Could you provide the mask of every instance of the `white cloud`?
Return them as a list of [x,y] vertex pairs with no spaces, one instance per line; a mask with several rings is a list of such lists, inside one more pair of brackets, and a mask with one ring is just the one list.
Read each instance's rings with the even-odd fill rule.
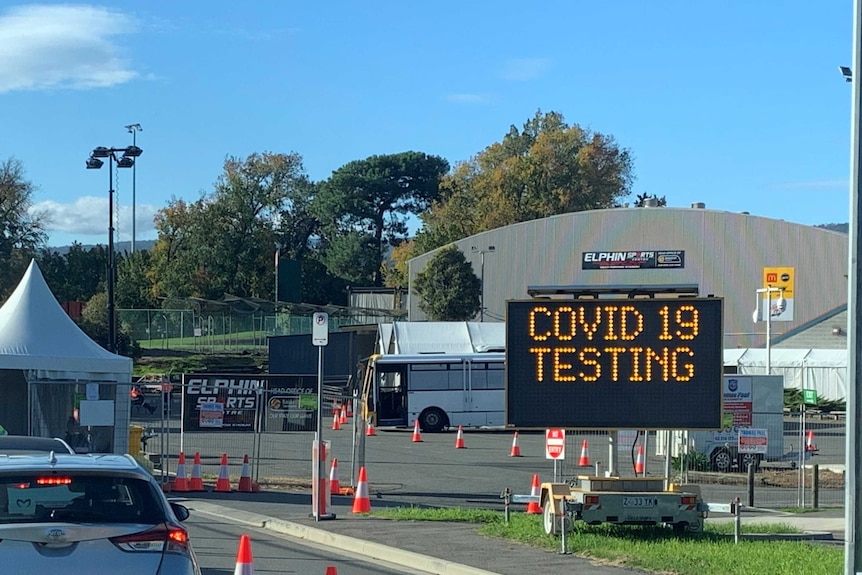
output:
[[490,99],[489,97],[481,94],[463,93],[458,93],[456,94],[450,94],[446,96],[446,100],[453,103],[474,104],[487,103]]
[[502,77],[507,80],[514,81],[526,81],[535,79],[545,75],[550,68],[551,63],[550,60],[542,58],[521,58],[517,59],[512,59],[506,62],[502,71]]
[[[107,239],[108,227],[108,202],[107,197],[84,196],[79,198],[72,204],[66,204],[50,200],[35,203],[30,211],[41,215],[47,232],[63,232],[71,235],[92,236],[101,236]],[[136,238],[149,236],[154,229],[153,218],[159,208],[153,205],[137,203],[135,212],[136,228]],[[131,205],[115,205],[115,230],[119,239],[131,237]]]
[[24,5],[0,13],[0,93],[16,90],[34,90],[52,88],[84,89],[110,86],[126,82],[137,76],[123,57],[119,48],[113,41],[114,37],[134,32],[137,25],[132,18],[115,11],[95,6],[77,5]]

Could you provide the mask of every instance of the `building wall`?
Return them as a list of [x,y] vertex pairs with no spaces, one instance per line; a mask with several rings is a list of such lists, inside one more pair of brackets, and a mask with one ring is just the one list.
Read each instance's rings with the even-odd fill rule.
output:
[[[791,266],[795,268],[794,322],[772,322],[773,337],[778,337],[846,304],[846,279],[848,240],[846,235],[809,226],[744,214],[693,208],[620,208],[567,214],[517,224],[485,232],[456,242],[479,276],[480,254],[471,252],[471,246],[481,250],[494,245],[496,251],[485,254],[484,270],[486,321],[504,321],[507,299],[528,299],[528,286],[550,285],[571,286],[670,284],[698,284],[702,297],[711,294],[725,299],[724,318],[725,347],[759,347],[765,344],[765,325],[752,323],[757,289],[761,287],[763,267]],[[634,251],[638,250],[685,250],[685,267],[681,269],[581,270],[582,251]],[[413,291],[414,279],[436,252],[430,252],[409,261],[409,317],[412,322],[427,319],[418,306],[418,298]]]

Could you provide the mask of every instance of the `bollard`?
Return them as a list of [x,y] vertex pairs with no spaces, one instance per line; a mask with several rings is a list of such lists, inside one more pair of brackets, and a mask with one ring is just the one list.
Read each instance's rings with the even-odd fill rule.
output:
[[755,495],[755,464],[749,463],[747,468],[748,490],[748,507],[754,507],[755,505],[754,501]]
[[560,515],[561,543],[561,549],[560,554],[568,554],[567,547],[566,531],[567,531],[566,519],[567,513],[567,504],[566,499],[561,499],[560,504],[562,513]]
[[508,525],[510,520],[510,511],[509,507],[510,503],[511,493],[510,488],[506,487],[501,494],[500,498],[504,500],[504,520],[506,525]]
[[812,509],[819,509],[819,493],[820,489],[819,484],[819,464],[814,464],[812,467]]
[[734,525],[734,540],[735,544],[738,544],[740,535],[741,527],[740,504],[740,498],[737,496],[732,504],[732,508],[735,516]]

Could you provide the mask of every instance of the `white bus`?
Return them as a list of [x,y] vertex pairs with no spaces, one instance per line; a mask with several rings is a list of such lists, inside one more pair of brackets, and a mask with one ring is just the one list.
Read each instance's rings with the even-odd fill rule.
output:
[[374,355],[366,361],[362,396],[366,417],[370,416],[376,426],[412,426],[417,419],[422,430],[431,433],[461,425],[466,427],[503,426],[505,402],[504,353],[488,353],[466,354]]

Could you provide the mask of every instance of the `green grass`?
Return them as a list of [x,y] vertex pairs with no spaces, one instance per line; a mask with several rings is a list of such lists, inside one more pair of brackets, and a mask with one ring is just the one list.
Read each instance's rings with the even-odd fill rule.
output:
[[[618,526],[608,524],[592,526],[576,522],[574,531],[567,536],[567,549],[571,553],[628,567],[681,575],[797,575],[837,575],[843,570],[843,549],[794,541],[743,541],[733,544],[733,524],[708,524],[703,534],[674,535],[670,529],[658,527]],[[561,543],[559,538],[546,536],[542,530],[541,516],[512,512],[509,524],[505,524],[503,512],[471,509],[427,509],[413,507],[375,510],[373,516],[401,520],[455,521],[481,524],[478,532],[487,536],[509,539],[557,552]],[[743,533],[794,533],[799,532],[788,525],[767,525],[742,522]]]

